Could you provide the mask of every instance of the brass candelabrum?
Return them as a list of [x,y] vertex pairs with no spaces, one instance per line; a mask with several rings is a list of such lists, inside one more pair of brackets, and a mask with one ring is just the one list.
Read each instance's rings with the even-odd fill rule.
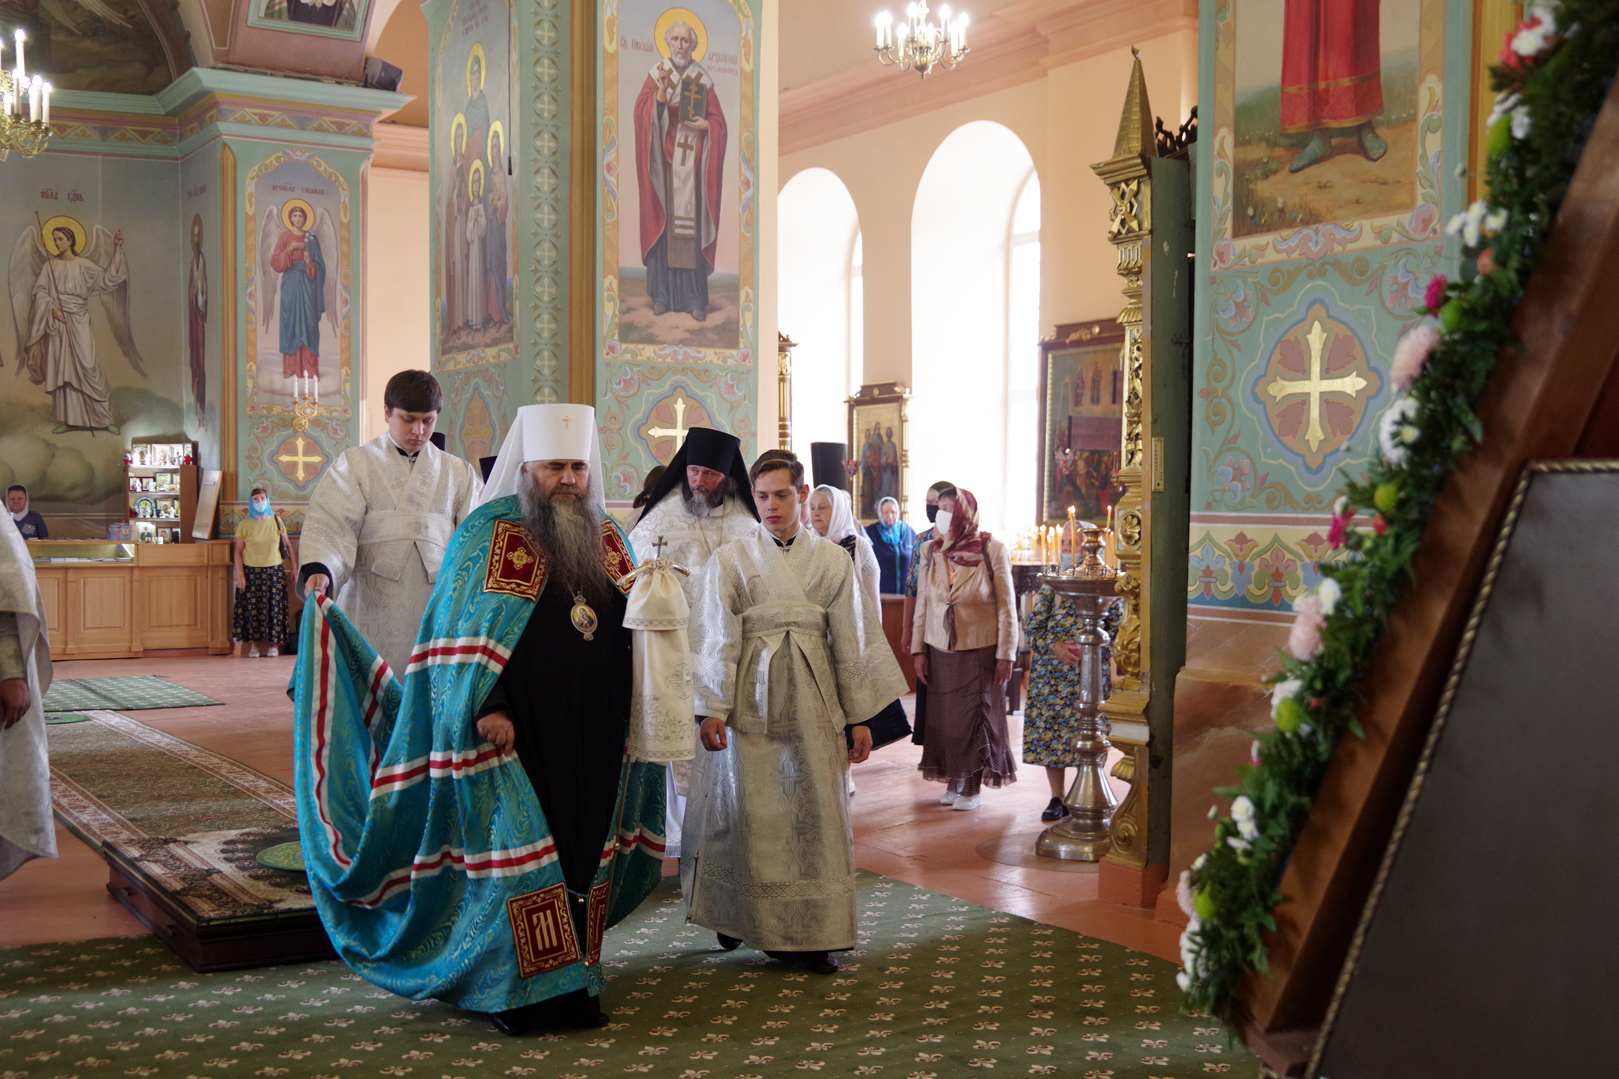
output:
[[1109,827],[1118,801],[1106,777],[1105,766],[1111,746],[1100,708],[1104,699],[1102,649],[1111,640],[1101,624],[1117,597],[1118,572],[1100,559],[1099,553],[1104,544],[1105,528],[1082,528],[1081,562],[1068,571],[1042,574],[1039,580],[1074,605],[1082,626],[1076,640],[1079,653],[1078,733],[1073,744],[1078,764],[1075,778],[1063,801],[1070,816],[1042,832],[1036,843],[1038,855],[1066,860],[1098,861],[1110,850]]

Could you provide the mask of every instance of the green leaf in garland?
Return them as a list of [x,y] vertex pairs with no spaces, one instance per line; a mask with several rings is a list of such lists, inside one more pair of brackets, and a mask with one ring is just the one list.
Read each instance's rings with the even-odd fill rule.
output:
[[1439,319],[1442,330],[1446,333],[1454,333],[1462,326],[1465,314],[1464,307],[1459,299],[1452,298],[1444,304],[1439,313]]
[[1399,486],[1393,482],[1384,482],[1377,487],[1373,499],[1375,507],[1383,514],[1390,514],[1398,506],[1400,491]]
[[1275,724],[1277,729],[1285,733],[1292,733],[1297,731],[1304,718],[1304,709],[1296,698],[1288,697],[1279,703],[1276,711]]

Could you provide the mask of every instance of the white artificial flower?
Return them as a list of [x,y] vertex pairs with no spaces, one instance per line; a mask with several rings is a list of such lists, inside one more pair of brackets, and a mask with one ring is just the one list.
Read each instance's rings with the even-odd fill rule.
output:
[[1253,840],[1257,835],[1256,811],[1252,802],[1246,795],[1239,796],[1233,801],[1231,809],[1232,817],[1236,823],[1240,834],[1246,840]]
[[1324,616],[1329,616],[1333,614],[1337,603],[1342,595],[1342,588],[1334,578],[1325,578],[1318,585],[1316,591],[1320,601],[1321,611]]
[[1341,495],[1334,501],[1332,508],[1332,516],[1339,517],[1343,516],[1348,506],[1348,501],[1347,496]]
[[1208,819],[1216,819],[1218,816],[1218,805],[1211,805],[1206,815]]
[[1245,839],[1237,837],[1228,837],[1226,841],[1227,845],[1240,853],[1245,853],[1251,850],[1251,844]]
[[1408,422],[1417,412],[1417,401],[1410,396],[1401,394],[1379,419],[1379,444],[1386,461],[1392,465],[1399,466],[1403,464],[1406,456],[1406,446],[1416,441],[1421,432]]
[[1271,719],[1275,720],[1280,705],[1283,700],[1297,696],[1302,691],[1302,680],[1295,678],[1282,681],[1275,686],[1272,693]]
[[1532,127],[1531,115],[1527,105],[1522,105],[1512,111],[1511,133],[1514,138],[1523,139],[1529,135]]
[[1511,50],[1518,55],[1528,57],[1537,55],[1543,50],[1554,35],[1555,27],[1555,20],[1548,17],[1542,17],[1536,12],[1536,17],[1528,20],[1529,24],[1512,37]]
[[1301,735],[1306,736],[1313,732],[1313,726],[1307,723],[1301,722],[1297,732]]
[[1190,869],[1194,872],[1198,871],[1206,864],[1208,856],[1206,852],[1198,856],[1191,865]]
[[1176,974],[1176,981],[1177,985],[1184,994],[1190,992],[1191,980],[1189,975],[1185,970]]
[[1500,232],[1505,226],[1510,216],[1508,210],[1501,208],[1491,211],[1485,218],[1483,228],[1486,234],[1494,235]]

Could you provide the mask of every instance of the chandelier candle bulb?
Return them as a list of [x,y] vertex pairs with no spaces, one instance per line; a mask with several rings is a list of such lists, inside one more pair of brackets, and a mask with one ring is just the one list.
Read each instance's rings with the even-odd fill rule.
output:
[[14,33],[14,37],[16,53],[16,69],[19,86],[26,69],[24,44],[27,36],[22,28],[17,27]]
[[52,91],[51,82],[47,81],[42,84],[42,98],[41,123],[48,126],[50,122],[50,99]]

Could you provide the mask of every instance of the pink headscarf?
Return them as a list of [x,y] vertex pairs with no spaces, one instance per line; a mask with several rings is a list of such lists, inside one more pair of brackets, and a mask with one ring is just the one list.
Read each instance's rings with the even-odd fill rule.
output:
[[952,516],[950,529],[939,545],[939,550],[952,562],[961,567],[971,567],[983,563],[985,543],[991,538],[990,533],[978,531],[979,511],[976,498],[969,490],[957,487],[955,499],[956,508]]

